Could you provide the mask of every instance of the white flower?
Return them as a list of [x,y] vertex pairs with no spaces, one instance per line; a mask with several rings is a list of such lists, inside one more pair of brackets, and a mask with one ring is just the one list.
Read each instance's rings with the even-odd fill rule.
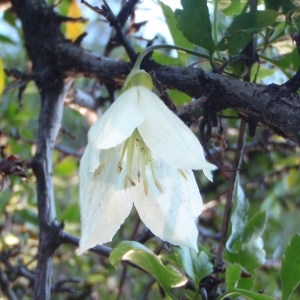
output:
[[133,86],[120,95],[107,111],[91,128],[88,134],[88,144],[80,163],[80,197],[81,219],[81,236],[79,250],[79,254],[96,245],[111,241],[114,235],[131,211],[133,204],[145,225],[158,237],[175,245],[184,245],[196,249],[198,233],[196,222],[202,208],[202,200],[193,173],[190,169],[203,170],[207,177],[212,180],[211,171],[217,168],[206,161],[202,148],[198,140],[188,127],[173,113],[166,106],[153,92],[143,86]]

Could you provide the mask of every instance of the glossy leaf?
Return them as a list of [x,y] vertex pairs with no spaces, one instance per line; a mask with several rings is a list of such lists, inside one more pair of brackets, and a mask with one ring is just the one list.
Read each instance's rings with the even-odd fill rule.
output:
[[229,252],[227,248],[226,258],[229,262],[234,263],[238,263],[242,265],[247,271],[251,271],[261,265],[265,260],[265,253],[263,240],[262,235],[264,231],[266,222],[266,213],[267,212],[263,211],[256,214],[250,219],[245,228],[237,244],[238,248],[235,246],[236,251]]
[[183,9],[176,9],[175,14],[176,19],[178,28],[182,31],[183,35],[191,42],[204,48],[211,54],[215,48],[214,42],[212,36],[212,29],[206,0],[182,0],[181,2]]
[[16,43],[12,40],[12,39],[5,35],[1,34],[0,35],[0,39],[1,43],[12,44],[12,45]]
[[[171,8],[167,5],[160,1],[159,2],[159,3],[163,12],[166,22],[175,45],[178,46],[190,49],[192,49],[196,46],[194,44],[189,42],[178,28],[177,25],[174,13]],[[182,51],[178,51],[178,57],[175,59],[173,58],[174,61],[172,63],[173,67],[174,65],[183,66],[187,66],[187,65],[189,61],[190,54],[186,53]],[[164,55],[164,59],[162,61],[163,64],[167,63],[167,59]]]
[[240,280],[241,274],[241,266],[238,264],[229,264],[226,269],[225,277],[226,281],[227,289],[230,290],[236,288],[239,278]]
[[186,104],[191,102],[191,97],[184,93],[174,89],[168,89],[167,91],[173,103],[177,106],[182,106]]
[[187,48],[193,48],[194,44],[188,41],[186,38],[178,28],[177,25],[174,13],[170,7],[162,2],[163,1],[159,1],[162,10],[172,37],[175,45]]
[[243,8],[243,6],[241,2],[241,0],[235,0],[231,1],[231,4],[221,11],[226,15],[231,16],[231,15],[235,15],[241,12]]
[[293,51],[284,55],[280,58],[278,59],[277,57],[276,59],[270,58],[263,56],[261,57],[272,64],[280,70],[288,77],[290,77],[294,75],[294,69],[295,71],[298,67],[298,65],[299,55],[297,49],[294,49]]
[[124,241],[117,245],[112,251],[109,258],[111,264],[116,268],[121,261],[127,261],[138,266],[153,276],[158,282],[163,289],[167,292],[172,288],[183,286],[187,282],[187,278],[177,270],[170,266],[165,266],[157,255],[154,254],[150,249],[143,245],[136,242],[130,241]]
[[259,266],[264,263],[266,254],[264,249],[264,245],[262,237],[265,227],[267,218],[265,210],[256,214],[251,218],[247,224],[244,232],[242,238],[242,245],[240,257],[241,259],[241,264],[249,271],[253,270]]
[[248,12],[238,15],[233,21],[226,31],[224,37],[217,46],[218,50],[224,50],[228,49],[231,54],[236,54],[246,46],[251,40],[254,34],[259,32],[266,27],[271,25],[276,20],[278,13],[272,10],[266,10],[264,11]]
[[180,255],[181,261],[181,262],[186,273],[189,277],[193,279],[195,286],[198,286],[199,282],[204,278],[213,272],[213,266],[209,259],[208,255],[203,251],[199,252],[201,253],[196,253],[193,249],[186,247],[181,247],[178,251]]
[[[264,294],[258,293],[251,291],[239,289],[235,289],[234,291],[231,291],[222,296],[223,297],[219,299],[221,300],[226,299],[230,296],[234,297],[239,296],[243,296],[243,298],[241,299],[248,300],[274,300],[274,298]],[[232,299],[237,299],[235,298],[229,298]]]
[[281,300],[289,300],[293,292],[300,283],[300,251],[299,253],[300,247],[300,234],[295,234],[289,243],[285,250],[284,255],[282,260],[281,279],[282,291],[282,295]]
[[247,216],[248,214],[248,203],[241,185],[240,184],[239,176],[237,176],[236,179],[235,186],[234,201],[234,205],[233,212],[231,218],[231,224],[232,228],[231,230],[231,234],[226,244],[226,247],[229,252],[237,253],[239,249],[236,244],[234,249],[234,244],[240,239],[246,226],[248,218]]

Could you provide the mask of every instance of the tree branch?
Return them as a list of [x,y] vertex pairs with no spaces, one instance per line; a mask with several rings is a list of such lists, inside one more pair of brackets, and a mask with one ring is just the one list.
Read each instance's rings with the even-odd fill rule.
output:
[[40,113],[39,128],[37,147],[37,151],[32,163],[32,168],[37,179],[38,214],[40,231],[38,257],[38,265],[36,273],[34,295],[35,299],[50,299],[52,268],[52,259],[56,246],[56,239],[60,229],[57,225],[52,178],[52,157],[55,141],[60,128],[63,107],[64,93],[58,94],[58,91],[49,92],[42,95],[42,105]]
[[[300,112],[300,104],[299,97],[295,92],[295,86],[292,91],[288,87],[272,85],[268,86],[246,82],[218,74],[205,71],[199,68],[186,68],[161,66],[149,60],[143,66],[148,72],[153,71],[157,79],[168,88],[174,88],[197,98],[204,96],[209,97],[203,108],[216,112],[229,107],[234,109],[241,113],[247,121],[250,116],[258,125],[263,124],[278,133],[300,144],[300,121],[298,117]],[[28,51],[34,53],[30,56],[34,62],[41,61],[47,52],[47,59],[42,60],[47,66],[52,65],[62,76],[83,76],[96,78],[103,83],[116,88],[121,87],[131,67],[130,63],[122,62],[96,55],[66,40],[59,31],[59,23],[55,14],[43,1],[31,0],[26,1],[12,0],[13,4],[19,13],[19,17],[25,19],[29,27],[34,28],[38,22],[39,31],[34,33],[35,39],[25,36]],[[42,19],[47,10],[49,15],[46,22]],[[49,33],[49,29],[54,28],[56,33],[54,38],[53,33]],[[28,31],[24,26],[24,33]],[[190,115],[196,113],[192,111]],[[32,14],[36,15],[30,18]]]

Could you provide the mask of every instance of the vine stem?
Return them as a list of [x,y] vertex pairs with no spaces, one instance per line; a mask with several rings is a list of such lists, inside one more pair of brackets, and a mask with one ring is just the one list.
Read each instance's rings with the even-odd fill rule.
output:
[[[233,197],[234,197],[237,181],[237,176],[238,176],[242,161],[246,135],[247,129],[247,125],[245,121],[241,119],[237,148],[234,159],[234,172],[230,180],[229,189],[226,200],[221,233],[221,238],[218,249],[217,254],[216,264],[220,264],[222,260],[227,238],[232,207]],[[248,73],[243,77],[244,81],[250,82],[251,76],[250,77],[251,69],[255,61],[256,38],[254,34],[252,39],[248,45],[244,49],[247,53],[250,58],[250,61],[247,66],[248,68]],[[257,11],[258,0],[250,0],[249,5],[250,11]]]
[[247,125],[245,121],[241,120],[237,145],[237,148],[235,154],[233,165],[233,173],[230,179],[229,185],[229,189],[227,194],[225,207],[223,216],[223,220],[221,232],[221,237],[217,253],[216,265],[220,264],[222,260],[227,238],[232,207],[232,204],[236,185],[237,177],[238,176],[242,161],[246,135],[247,129]]

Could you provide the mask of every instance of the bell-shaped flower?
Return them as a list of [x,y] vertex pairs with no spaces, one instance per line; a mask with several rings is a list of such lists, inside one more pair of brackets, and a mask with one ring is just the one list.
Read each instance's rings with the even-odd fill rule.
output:
[[[81,222],[81,236],[79,248],[79,254],[96,245],[110,242],[117,231],[129,214],[134,205],[142,221],[151,231],[155,235],[161,239],[175,245],[188,246],[197,250],[197,219],[202,209],[202,200],[192,170],[203,170],[208,179],[212,180],[211,171],[217,168],[206,161],[202,147],[193,133],[151,90],[151,83],[149,78],[147,84],[135,85],[135,77],[131,75],[132,79],[127,86],[127,90],[121,94],[105,113],[90,129],[88,136],[88,144],[80,163],[80,200]],[[138,79],[144,76],[151,77],[143,71],[137,71]]]

